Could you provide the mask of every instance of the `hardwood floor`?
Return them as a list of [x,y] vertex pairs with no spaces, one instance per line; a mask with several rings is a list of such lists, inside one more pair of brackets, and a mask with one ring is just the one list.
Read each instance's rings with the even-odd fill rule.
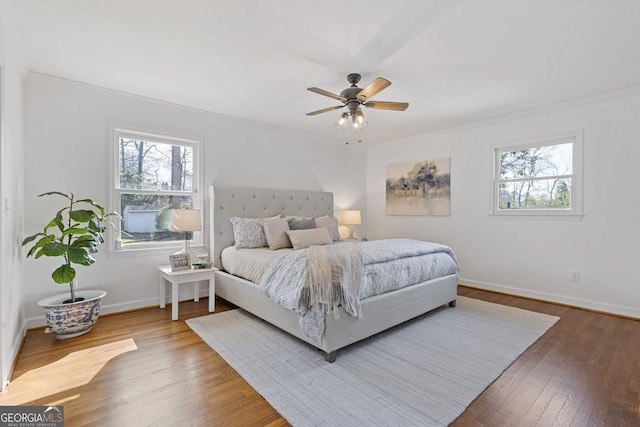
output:
[[[66,425],[71,426],[167,426],[171,425],[278,426],[288,425],[284,419],[184,323],[184,319],[206,315],[208,303],[206,298],[196,302],[188,301],[180,303],[180,321],[171,322],[171,309],[154,308],[101,317],[93,331],[82,337],[61,342],[39,329],[28,332],[10,384],[0,395],[0,405],[64,405]],[[640,426],[640,321],[599,314],[572,308],[460,287],[460,295],[560,316],[561,320],[530,348],[469,406],[451,426]],[[216,301],[216,312],[232,308],[223,301]]]

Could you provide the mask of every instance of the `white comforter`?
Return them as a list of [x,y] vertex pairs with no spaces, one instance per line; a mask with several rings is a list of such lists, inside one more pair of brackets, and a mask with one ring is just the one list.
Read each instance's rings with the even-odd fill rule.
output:
[[[360,299],[419,283],[438,277],[458,273],[458,262],[453,252],[449,247],[439,244],[408,239],[389,239],[359,243],[355,245],[361,257],[362,271],[357,274],[357,283],[354,291],[352,282],[347,284],[348,292],[356,292]],[[325,302],[317,309],[318,305],[309,300],[309,287],[315,285],[310,281],[307,267],[309,249],[290,252],[278,257],[264,273],[259,282],[260,291],[283,306],[296,312],[300,318],[301,329],[310,339],[319,340],[324,330],[324,316],[327,312],[337,317],[337,311],[332,309],[334,303],[344,303],[340,300]],[[334,292],[337,298],[343,297],[342,291],[347,292],[344,283],[340,283],[340,278],[345,276],[355,281],[355,275],[344,273],[346,263],[334,262],[331,267],[336,290],[341,285],[343,290]]]
[[274,250],[268,248],[236,249],[233,245],[224,249],[221,254],[222,267],[226,271],[236,276],[241,277],[254,283],[258,283],[267,269],[275,260],[284,255],[293,251],[293,249],[289,248]]

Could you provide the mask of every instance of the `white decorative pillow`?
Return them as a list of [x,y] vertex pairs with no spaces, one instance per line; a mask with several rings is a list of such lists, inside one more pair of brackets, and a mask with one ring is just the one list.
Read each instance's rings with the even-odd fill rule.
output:
[[321,227],[322,228],[317,228],[301,230],[291,230],[286,232],[293,246],[293,250],[308,248],[309,246],[331,244],[332,240],[327,228]]
[[315,218],[315,224],[317,228],[324,227],[328,229],[331,237],[334,242],[340,240],[340,237],[337,218],[328,216],[319,217]]
[[264,222],[264,232],[267,244],[270,249],[275,250],[283,248],[288,248],[293,247],[286,232],[290,230],[288,222],[286,218],[276,218],[274,219],[266,219]]
[[[235,245],[236,249],[266,247],[267,243],[263,228],[265,218],[252,218],[230,217],[230,220],[233,226]],[[276,216],[272,218],[277,218],[280,216]]]

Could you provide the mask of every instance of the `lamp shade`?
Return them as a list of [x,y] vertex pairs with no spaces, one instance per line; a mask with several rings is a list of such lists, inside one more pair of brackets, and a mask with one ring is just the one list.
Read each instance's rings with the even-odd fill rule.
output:
[[169,231],[180,232],[190,232],[202,230],[201,219],[201,212],[197,209],[173,209],[171,215],[171,219],[169,227]]
[[360,225],[361,223],[361,214],[360,210],[346,210],[343,214],[343,220],[342,222],[347,225]]

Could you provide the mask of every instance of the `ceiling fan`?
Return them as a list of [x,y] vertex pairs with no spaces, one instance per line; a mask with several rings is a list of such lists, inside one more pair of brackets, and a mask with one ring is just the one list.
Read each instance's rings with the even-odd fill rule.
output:
[[307,113],[307,117],[346,107],[349,111],[342,114],[335,126],[345,130],[349,129],[352,133],[358,133],[369,124],[364,120],[364,115],[360,106],[363,105],[369,108],[388,110],[403,111],[407,109],[409,104],[405,102],[369,101],[372,97],[386,88],[391,85],[391,82],[383,78],[379,77],[364,88],[358,88],[357,83],[361,80],[361,75],[356,73],[351,73],[346,77],[351,86],[345,89],[338,95],[316,87],[307,88],[310,91],[316,93],[341,101],[342,105],[327,108]]

